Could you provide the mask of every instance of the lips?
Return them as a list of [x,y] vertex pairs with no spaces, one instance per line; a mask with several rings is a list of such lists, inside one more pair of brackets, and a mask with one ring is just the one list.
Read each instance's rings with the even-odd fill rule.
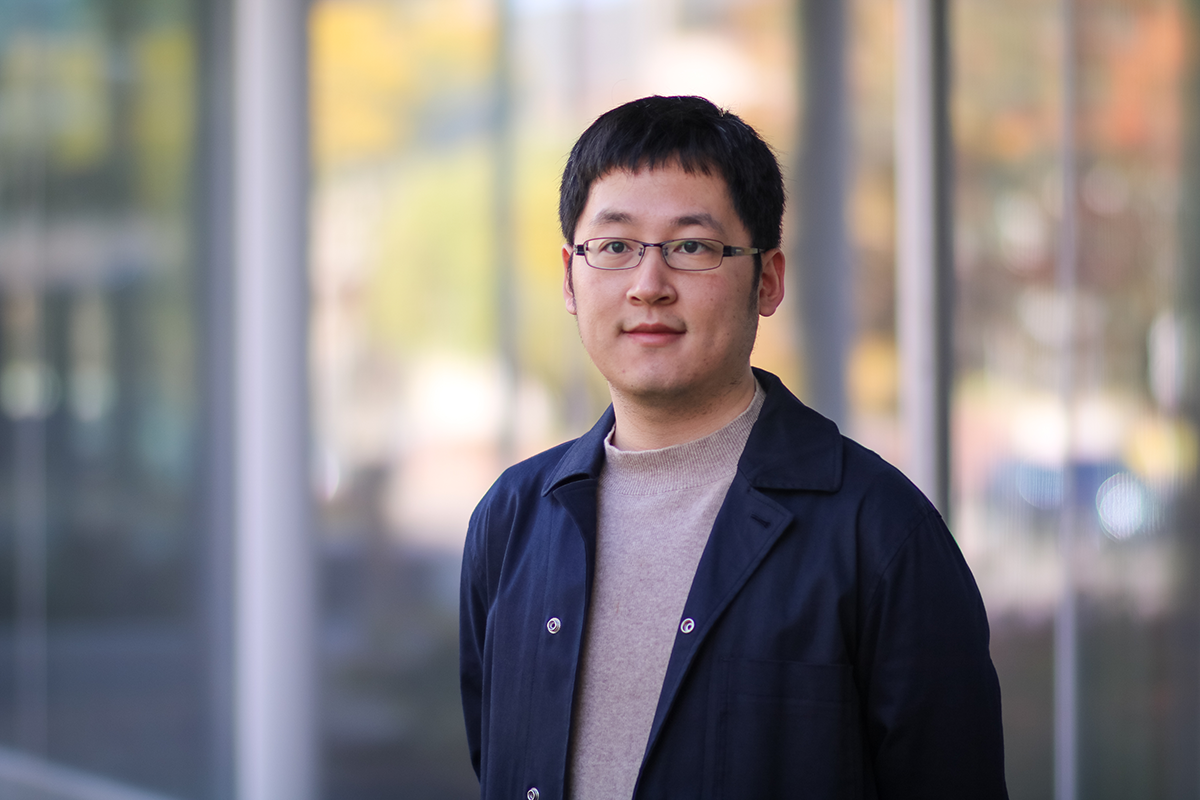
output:
[[662,323],[643,323],[627,330],[628,333],[651,333],[655,334],[662,333],[671,333],[678,334],[683,332],[682,329],[673,327]]
[[684,329],[661,323],[643,323],[622,331],[625,335],[642,344],[651,346],[665,344],[676,341],[683,335]]

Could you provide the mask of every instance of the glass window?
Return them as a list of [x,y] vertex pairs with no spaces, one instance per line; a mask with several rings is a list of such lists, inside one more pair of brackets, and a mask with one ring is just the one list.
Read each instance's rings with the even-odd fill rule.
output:
[[[1030,2],[957,4],[954,11],[957,180],[958,376],[955,389],[955,528],[985,596],[992,622],[993,652],[1004,691],[1010,793],[1015,797],[1050,797],[1064,770],[1076,781],[1076,796],[1090,798],[1195,796],[1196,705],[1196,551],[1187,510],[1193,503],[1197,433],[1188,390],[1194,363],[1188,360],[1195,210],[1180,203],[1193,192],[1185,165],[1196,161],[1195,8],[1184,2],[1076,2],[1066,32],[1060,5]],[[1073,176],[1064,191],[1064,157],[1072,157]],[[1077,772],[1064,763],[1071,741],[1077,755]],[[1072,71],[1064,70],[1064,53],[1072,51]],[[1064,123],[1075,132],[1065,150]]]
[[[327,793],[331,796],[425,793],[474,796],[458,705],[455,633],[459,550],[470,509],[505,465],[586,430],[608,400],[561,305],[557,181],[571,142],[596,114],[642,94],[698,93],[731,107],[761,130],[794,176],[802,166],[803,65],[795,6],[777,0],[654,2],[574,0],[317,0],[310,19],[314,179],[312,227],[314,430],[324,569],[322,632]],[[956,311],[951,524],[991,614],[993,654],[1004,692],[1009,788],[1013,797],[1053,797],[1056,771],[1055,703],[1071,696],[1078,797],[1184,797],[1196,795],[1197,699],[1200,552],[1188,531],[1197,498],[1196,283],[1199,143],[1195,4],[1176,0],[1078,1],[1066,32],[1061,3],[951,3]],[[852,182],[846,211],[853,255],[853,330],[847,368],[848,432],[903,467],[903,437],[896,414],[894,122],[895,2],[859,0],[848,11]],[[797,300],[799,270],[819,268],[791,259],[789,302],[762,329],[755,360],[807,396]],[[1074,127],[1074,181],[1063,187],[1063,119]]]
[[[466,748],[457,679],[457,591],[462,543],[470,511],[506,465],[586,431],[608,403],[606,386],[587,360],[561,298],[562,241],[557,222],[558,180],[570,146],[592,118],[614,105],[650,93],[701,93],[735,109],[784,150],[791,140],[795,107],[793,25],[785,2],[486,2],[478,0],[315,2],[311,18],[314,163],[312,365],[325,584],[324,620],[326,790],[329,796],[477,796]],[[756,362],[788,377],[798,375],[790,318],[786,312],[764,323]]]
[[197,137],[197,8],[186,0],[153,3],[13,0],[0,7],[0,745],[180,798],[209,796],[213,776],[205,608],[201,600],[205,577],[199,452],[202,436],[201,341],[195,215]]

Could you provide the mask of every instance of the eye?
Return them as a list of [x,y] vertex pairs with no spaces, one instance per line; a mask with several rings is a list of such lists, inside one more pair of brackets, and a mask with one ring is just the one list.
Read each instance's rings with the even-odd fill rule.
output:
[[681,240],[677,246],[676,250],[684,255],[697,255],[712,251],[711,245],[705,240]]
[[601,243],[599,250],[602,254],[619,255],[628,253],[631,249],[628,243],[622,240],[617,239],[615,240],[608,240]]

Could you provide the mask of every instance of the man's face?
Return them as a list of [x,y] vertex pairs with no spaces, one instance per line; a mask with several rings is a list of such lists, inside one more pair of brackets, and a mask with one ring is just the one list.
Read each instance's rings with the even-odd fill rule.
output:
[[[776,249],[764,253],[762,279],[755,285],[753,256],[727,257],[717,269],[695,273],[668,268],[659,248],[648,248],[639,266],[631,269],[606,271],[593,268],[564,245],[564,293],[567,310],[576,316],[583,346],[614,392],[637,402],[657,404],[691,403],[700,405],[748,378],[758,316],[773,314],[783,296],[784,255]],[[594,182],[576,228],[576,243],[599,237],[621,237],[651,242],[694,237],[720,240],[724,244],[749,247],[755,245],[733,208],[724,179],[718,175],[692,174],[675,165],[637,171],[615,170]]]

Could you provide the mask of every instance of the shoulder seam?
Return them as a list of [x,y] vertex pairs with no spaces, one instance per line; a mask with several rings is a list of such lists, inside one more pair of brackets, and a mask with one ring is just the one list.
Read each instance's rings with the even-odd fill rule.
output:
[[913,533],[922,526],[932,517],[939,516],[939,512],[930,505],[924,512],[919,514],[907,528],[892,552],[888,557],[880,570],[874,586],[871,590],[869,599],[863,611],[868,612],[873,609],[877,601],[880,588],[884,582],[884,577],[888,574],[899,555],[907,546],[912,539]]

